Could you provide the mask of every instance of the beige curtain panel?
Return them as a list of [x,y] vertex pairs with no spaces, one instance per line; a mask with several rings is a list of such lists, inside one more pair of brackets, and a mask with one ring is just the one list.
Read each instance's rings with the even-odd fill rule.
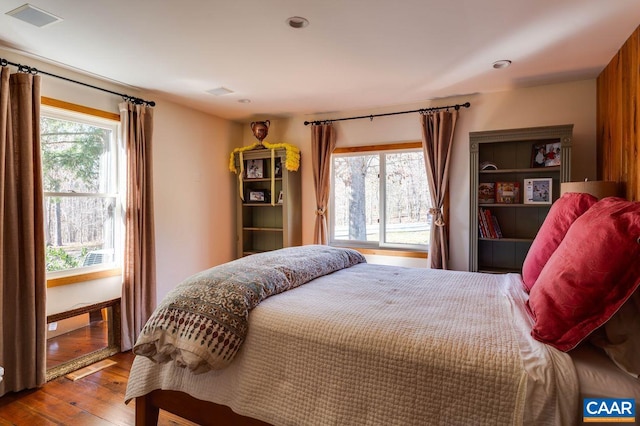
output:
[[449,254],[447,201],[448,197],[449,166],[455,128],[459,111],[453,111],[442,111],[425,113],[420,115],[422,130],[422,143],[428,182],[432,205],[430,212],[432,219],[429,250],[430,267],[436,269],[448,269]]
[[24,73],[11,74],[7,67],[2,67],[0,79],[0,268],[2,275],[0,283],[0,364],[5,372],[0,388],[0,396],[9,392],[38,387],[46,382],[46,299],[45,244],[43,222],[43,197],[40,140],[40,77]]
[[132,348],[141,330],[156,306],[156,279],[154,221],[153,206],[152,147],[153,125],[153,108],[129,102],[120,103],[121,126],[126,149],[127,163],[126,219],[122,298],[121,302],[122,336],[122,350],[126,351]]
[[316,217],[314,231],[314,244],[321,244],[326,245],[328,241],[327,207],[330,190],[330,175],[331,155],[335,148],[336,144],[336,134],[333,125],[329,124],[315,124],[311,126],[312,139],[311,144],[313,173],[316,198]]

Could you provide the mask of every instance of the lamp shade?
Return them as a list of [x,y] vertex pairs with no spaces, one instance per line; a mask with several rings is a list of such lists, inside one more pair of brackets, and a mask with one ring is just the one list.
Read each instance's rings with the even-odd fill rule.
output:
[[588,181],[573,182],[562,182],[560,188],[561,195],[567,192],[588,193],[599,199],[611,196],[618,196],[619,192],[617,182],[609,181]]

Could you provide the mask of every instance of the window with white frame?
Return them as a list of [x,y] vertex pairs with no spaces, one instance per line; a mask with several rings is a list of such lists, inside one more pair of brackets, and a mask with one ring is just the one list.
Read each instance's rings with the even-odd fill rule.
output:
[[340,153],[332,155],[332,174],[330,208],[330,243],[334,245],[345,245],[357,247],[390,248],[401,248],[415,250],[428,250],[431,221],[429,213],[430,201],[423,153],[421,149],[387,151],[365,151],[353,153]]
[[118,267],[120,255],[119,243],[123,229],[120,206],[117,137],[119,122],[91,115],[43,106],[41,113],[41,144],[43,173],[46,271],[57,276],[56,271],[67,274],[85,273],[93,269]]

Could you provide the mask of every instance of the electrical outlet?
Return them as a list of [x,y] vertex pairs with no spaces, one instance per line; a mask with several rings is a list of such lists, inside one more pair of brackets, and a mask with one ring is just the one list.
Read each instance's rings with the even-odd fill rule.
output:
[[53,322],[48,324],[48,330],[51,331],[55,331],[57,328],[57,322]]

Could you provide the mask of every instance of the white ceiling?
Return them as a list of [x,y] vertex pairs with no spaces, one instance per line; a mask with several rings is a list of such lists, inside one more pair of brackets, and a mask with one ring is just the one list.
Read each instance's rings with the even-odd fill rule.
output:
[[[3,0],[0,4],[0,46],[151,92],[149,98],[159,102],[164,98],[229,119],[240,120],[383,107],[420,102],[445,97],[596,77],[640,23],[640,0],[250,0],[30,0],[31,4],[65,19],[40,29],[4,14],[24,4],[26,0]],[[311,22],[306,29],[293,29],[285,23],[290,16],[303,16]],[[223,85],[235,93],[217,97],[205,92]],[[492,62],[506,58],[514,62],[508,69],[493,70]],[[252,103],[238,103],[239,99],[250,99]]]

